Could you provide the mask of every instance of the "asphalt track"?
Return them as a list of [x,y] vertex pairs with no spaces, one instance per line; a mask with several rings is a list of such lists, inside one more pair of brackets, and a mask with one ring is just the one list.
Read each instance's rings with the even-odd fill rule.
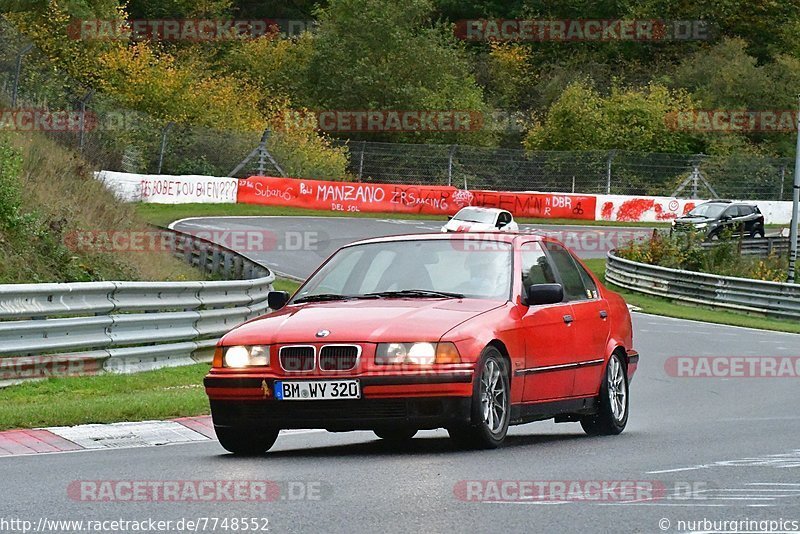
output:
[[[668,371],[667,359],[676,356],[800,357],[800,336],[634,314],[635,344],[641,355],[639,370],[631,386],[631,416],[626,431],[618,437],[588,438],[576,424],[535,423],[512,429],[506,446],[494,451],[455,451],[443,431],[423,431],[407,446],[390,446],[368,432],[337,434],[316,431],[282,436],[270,453],[258,458],[234,458],[213,441],[180,445],[0,458],[3,494],[0,503],[0,518],[30,519],[35,527],[40,519],[111,520],[145,520],[216,519],[216,530],[208,520],[198,531],[232,532],[231,518],[267,518],[270,532],[543,532],[674,532],[735,530],[730,526],[702,521],[800,521],[800,423],[798,378],[683,378]],[[269,480],[317,491],[312,499],[296,498],[285,492],[273,502],[88,502],[72,498],[66,489],[75,481]],[[464,501],[466,481],[521,481],[551,485],[552,480],[585,489],[597,481],[611,488],[627,481],[645,489],[642,499],[619,499],[613,488],[602,498],[574,492],[563,499],[515,499],[512,484],[505,484],[506,495],[494,493],[491,484],[470,485],[472,501]],[[402,223],[345,219],[323,219],[314,224],[305,219],[260,219],[262,228],[296,228],[328,234],[329,248],[367,234],[382,235]],[[277,270],[300,277],[311,271],[326,253],[319,250],[274,251],[269,261],[278,263]],[[792,531],[799,524],[755,524],[737,530]],[[180,223],[181,230],[196,225],[252,224],[252,219],[226,222],[214,219]],[[425,231],[439,225],[413,221],[402,228],[426,226]]]
[[[341,246],[361,239],[401,234],[439,232],[445,221],[352,218],[342,217],[245,217],[211,217],[182,219],[170,225],[175,229],[199,235],[212,237],[213,241],[232,244],[242,253],[273,268],[276,272],[296,278],[304,279],[326,258]],[[520,230],[554,233],[585,258],[602,258],[610,248],[638,236],[648,235],[651,230],[647,228],[604,227],[560,225],[521,225]]]

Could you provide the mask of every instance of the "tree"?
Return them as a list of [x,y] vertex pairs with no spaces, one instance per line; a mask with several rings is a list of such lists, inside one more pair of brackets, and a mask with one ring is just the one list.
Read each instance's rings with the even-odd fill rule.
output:
[[[433,5],[427,0],[411,0],[399,3],[392,0],[333,0],[327,8],[318,11],[319,29],[314,39],[313,53],[309,64],[308,75],[312,104],[324,109],[347,110],[447,110],[485,112],[482,90],[471,73],[470,64],[461,44],[456,39],[450,26],[429,21]],[[425,140],[454,141],[467,139],[479,143],[487,143],[492,138],[488,131],[471,134],[401,134],[385,136],[397,140]]]
[[603,97],[587,81],[571,84],[545,114],[544,121],[531,129],[525,140],[525,147],[532,150],[600,150],[619,149],[632,151],[688,153],[696,150],[699,144],[697,135],[672,129],[668,118],[672,113],[695,110],[695,105],[687,93],[680,91],[671,91],[660,85],[652,84],[642,89],[626,89],[615,87],[609,96]]

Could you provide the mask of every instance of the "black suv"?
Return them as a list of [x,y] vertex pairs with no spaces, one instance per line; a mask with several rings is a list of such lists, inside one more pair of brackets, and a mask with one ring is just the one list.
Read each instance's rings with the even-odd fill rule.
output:
[[764,217],[757,206],[753,204],[739,203],[728,200],[713,200],[698,205],[687,214],[674,220],[672,226],[677,231],[693,228],[698,231],[705,234],[707,239],[718,239],[722,233],[728,231],[731,236],[764,237],[765,233],[764,226]]

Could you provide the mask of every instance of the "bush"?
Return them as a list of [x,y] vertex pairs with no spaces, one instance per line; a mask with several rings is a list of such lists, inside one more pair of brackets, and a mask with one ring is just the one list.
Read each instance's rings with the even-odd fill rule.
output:
[[654,231],[652,238],[645,241],[632,242],[616,251],[620,257],[633,261],[670,268],[727,276],[781,282],[785,281],[788,268],[787,258],[773,254],[765,258],[742,256],[738,249],[738,242],[727,235],[723,235],[721,240],[709,248],[701,246],[704,236],[694,232],[667,234]]

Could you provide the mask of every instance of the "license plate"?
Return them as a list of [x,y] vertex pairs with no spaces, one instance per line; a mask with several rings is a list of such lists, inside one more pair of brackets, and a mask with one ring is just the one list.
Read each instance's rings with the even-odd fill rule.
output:
[[346,399],[360,399],[360,385],[359,381],[355,379],[349,380],[302,381],[276,381],[274,386],[275,396],[276,400],[323,400]]

